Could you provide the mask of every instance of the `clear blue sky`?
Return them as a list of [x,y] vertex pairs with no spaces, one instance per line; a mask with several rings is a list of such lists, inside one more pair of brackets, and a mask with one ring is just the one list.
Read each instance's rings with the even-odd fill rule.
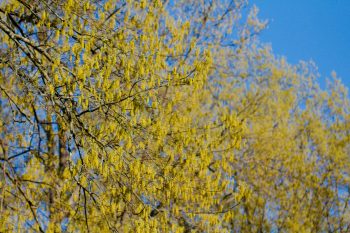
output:
[[260,10],[259,14],[260,18],[269,20],[269,27],[260,36],[261,41],[271,43],[274,53],[278,55],[286,56],[289,63],[296,63],[300,60],[313,60],[317,64],[320,74],[324,77],[319,81],[324,88],[324,78],[329,77],[332,70],[336,71],[337,75],[341,78],[348,88],[350,88],[350,0],[250,0],[250,4],[255,4]]

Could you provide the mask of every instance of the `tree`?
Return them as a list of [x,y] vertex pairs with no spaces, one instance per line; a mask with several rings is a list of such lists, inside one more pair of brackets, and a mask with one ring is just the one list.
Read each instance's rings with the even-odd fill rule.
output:
[[0,12],[1,69],[0,76],[1,110],[0,157],[2,168],[0,188],[1,231],[66,232],[210,232],[239,231],[245,232],[292,231],[347,231],[350,223],[348,206],[349,200],[348,180],[349,162],[349,105],[346,92],[338,80],[328,93],[319,89],[314,78],[316,72],[310,64],[290,65],[283,59],[275,58],[270,50],[254,38],[267,24],[257,18],[257,7],[245,12],[248,3],[244,0],[190,1],[75,1],[8,0],[1,3]]
[[[277,59],[272,56],[269,49],[252,46],[247,50],[253,50],[254,57],[244,59],[249,66],[243,72],[251,74],[242,81],[237,81],[234,77],[231,81],[236,83],[235,92],[225,98],[236,100],[228,103],[231,109],[239,113],[238,117],[245,119],[247,128],[242,135],[242,144],[241,149],[235,153],[235,161],[232,165],[236,170],[235,181],[243,182],[249,187],[250,195],[231,213],[234,217],[227,224],[227,229],[232,229],[236,232],[344,232],[349,231],[349,152],[349,102],[347,90],[335,76],[328,86],[328,91],[322,91],[317,84],[317,71],[314,64],[302,62],[298,65],[294,66],[287,64],[284,58]],[[222,90],[224,94],[230,90]]]

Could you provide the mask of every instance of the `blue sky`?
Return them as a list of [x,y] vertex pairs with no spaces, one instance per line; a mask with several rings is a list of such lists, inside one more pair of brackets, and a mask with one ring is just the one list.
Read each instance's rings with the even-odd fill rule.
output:
[[259,14],[260,18],[269,20],[269,27],[260,36],[261,41],[271,43],[273,50],[275,54],[285,56],[290,63],[296,63],[300,60],[313,60],[317,65],[322,76],[320,83],[324,88],[324,78],[330,76],[331,71],[335,71],[349,89],[350,85],[350,0],[250,0],[250,3],[255,4],[260,10]]

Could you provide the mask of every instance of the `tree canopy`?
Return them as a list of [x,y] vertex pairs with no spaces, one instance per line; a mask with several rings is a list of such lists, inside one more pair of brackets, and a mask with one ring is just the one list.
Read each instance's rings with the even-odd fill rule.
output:
[[325,91],[318,86],[316,66],[308,61],[295,65],[289,64],[285,58],[274,56],[272,50],[258,40],[259,33],[268,23],[257,18],[258,10],[245,0],[135,0],[3,0],[0,6],[0,231],[11,232],[345,232],[350,231],[349,188],[350,156],[350,108],[347,90],[334,75]]

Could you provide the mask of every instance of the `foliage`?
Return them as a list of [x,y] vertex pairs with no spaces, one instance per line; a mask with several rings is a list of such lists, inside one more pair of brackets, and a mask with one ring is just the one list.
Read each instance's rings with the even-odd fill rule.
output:
[[38,232],[261,232],[288,231],[295,232],[346,231],[350,229],[349,200],[349,164],[350,120],[348,95],[341,83],[335,79],[326,93],[317,86],[315,66],[307,63],[292,66],[282,58],[275,58],[269,48],[259,43],[255,37],[267,24],[257,18],[257,7],[247,11],[247,2],[243,0],[189,1],[147,1],[7,0],[0,3],[0,94],[0,158],[1,162],[0,195],[1,231]]

